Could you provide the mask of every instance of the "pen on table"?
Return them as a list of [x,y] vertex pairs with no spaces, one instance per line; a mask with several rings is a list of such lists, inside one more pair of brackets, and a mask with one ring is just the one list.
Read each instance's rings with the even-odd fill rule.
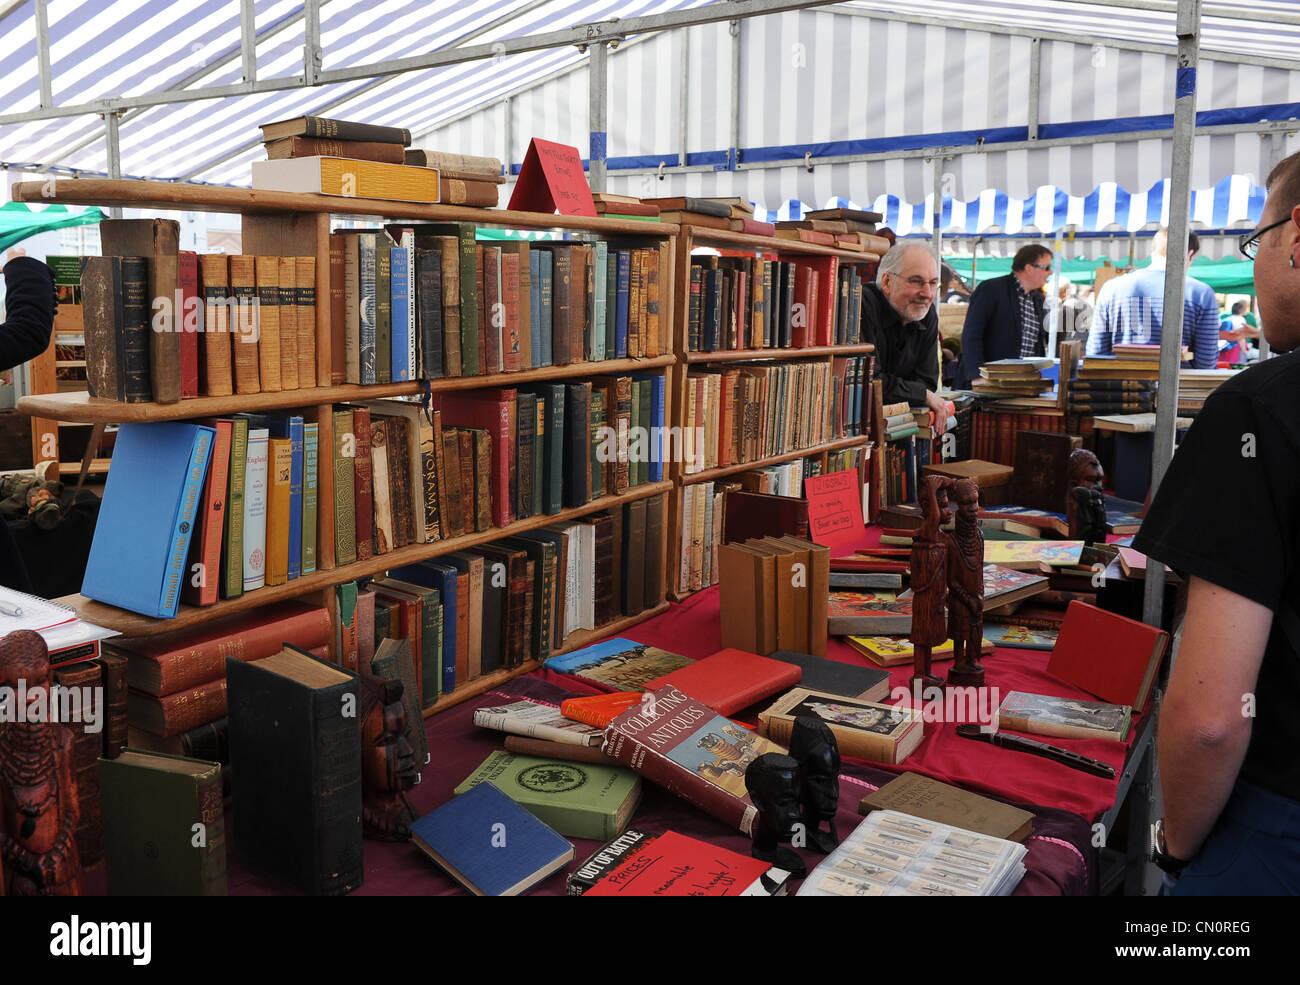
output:
[[20,617],[24,614],[21,606],[0,600],[0,613],[6,614],[11,616]]

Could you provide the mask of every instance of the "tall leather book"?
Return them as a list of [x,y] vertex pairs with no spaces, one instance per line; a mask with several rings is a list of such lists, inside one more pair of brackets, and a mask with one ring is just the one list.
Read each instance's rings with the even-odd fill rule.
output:
[[524,551],[533,565],[533,574],[528,590],[533,598],[529,635],[536,645],[533,658],[540,660],[548,659],[551,651],[553,600],[557,555],[555,544],[549,541],[530,537],[525,534],[502,541],[503,545]]
[[107,759],[117,759],[127,742],[128,735],[127,685],[128,659],[123,655],[102,651],[99,660],[103,673],[104,700],[106,719],[103,729],[103,756]]
[[621,574],[615,566],[615,557],[613,541],[613,519],[607,511],[582,518],[582,522],[593,528],[595,561],[593,573],[593,610],[595,626],[603,626],[613,621],[617,616],[620,608],[619,585]]
[[240,395],[261,392],[260,357],[260,301],[258,296],[255,257],[248,255],[234,255],[229,258],[230,295],[234,302],[230,314],[230,332],[234,386],[235,392]]
[[[148,279],[147,298],[175,298],[179,288],[179,221],[157,219],[107,219],[100,223],[101,251],[103,256],[144,257],[148,262]],[[180,335],[174,324],[171,331],[149,333],[149,364],[152,399],[159,403],[176,403],[181,397]]]
[[[527,242],[501,243],[503,254],[503,290],[507,305],[507,322],[511,329],[512,346],[517,345],[517,356],[513,363],[516,370],[534,368],[536,356],[533,337],[531,251]],[[507,356],[514,357],[508,351]]]
[[[427,413],[432,442],[432,451],[435,463],[436,479],[436,495],[438,502],[438,524],[440,539],[448,539],[452,536],[450,518],[451,504],[448,499],[449,486],[446,475],[445,444],[440,410],[432,407]],[[425,454],[424,444],[426,433],[423,425],[421,429],[422,450],[422,462]]]
[[[482,675],[484,561],[483,556],[469,552],[457,552],[447,555],[444,559],[447,563],[456,567],[459,573],[456,611],[457,653],[458,680],[470,680]],[[461,677],[459,669],[463,662],[466,668],[465,677]],[[463,595],[459,589],[463,579],[467,592]]]
[[105,854],[109,894],[115,896],[225,896],[227,891],[226,844],[223,811],[221,764],[133,749],[114,760],[101,760],[97,767],[103,805]]
[[200,422],[214,429],[213,448],[186,563],[186,573],[181,592],[182,601],[191,605],[211,605],[217,601],[221,567],[222,533],[226,512],[233,423],[231,419],[207,419]]
[[459,431],[455,428],[445,428],[442,433],[444,446],[441,473],[443,475],[448,533],[450,537],[463,536],[466,532],[466,512],[472,508],[472,504],[466,502],[463,493],[463,481],[460,468],[460,452]]
[[373,467],[371,446],[372,434],[370,411],[365,407],[353,407],[354,465],[354,509],[356,533],[356,560],[366,560],[372,556],[373,522],[375,516],[373,486]]
[[204,396],[228,396],[233,393],[230,312],[227,301],[230,296],[228,257],[224,254],[203,254],[198,257],[199,271],[199,290],[203,303],[203,330],[198,350],[198,364],[200,389]]
[[553,264],[552,295],[552,342],[551,349],[553,365],[568,365],[573,361],[572,357],[574,260],[572,248],[556,246],[550,250]]
[[492,439],[491,487],[492,491],[492,517],[496,526],[506,527],[512,520],[510,489],[510,473],[513,460],[514,440],[510,428],[510,418],[516,395],[515,390],[503,389],[494,391],[471,391],[463,393],[441,393],[437,397],[444,427],[449,426],[487,429]]
[[623,528],[623,547],[622,554],[623,568],[620,574],[621,613],[629,616],[639,614],[645,607],[646,548],[646,500],[635,500],[626,504],[625,509],[626,516]]
[[360,705],[358,677],[288,646],[278,654],[253,662],[228,661],[227,674],[230,685],[230,754],[235,787],[233,818],[236,850],[254,864],[308,892],[319,895],[342,895],[362,885],[362,791],[360,717],[345,712]]
[[88,391],[92,397],[130,402],[149,401],[152,395],[148,372],[147,311],[143,306],[146,283],[144,262],[138,258],[87,257],[82,259],[82,289],[86,355],[86,374]]
[[386,554],[394,548],[393,503],[389,480],[388,443],[387,435],[388,419],[378,414],[370,423],[370,450],[372,469],[373,524],[372,529],[374,554]]
[[565,431],[565,450],[564,507],[581,507],[590,500],[591,451],[590,436],[591,431],[590,416],[591,383],[585,382],[566,384]]
[[[454,373],[455,361],[448,350],[450,366],[448,375],[479,375],[487,370],[479,365],[479,293],[477,285],[475,225],[471,223],[425,223],[399,227],[413,229],[416,248],[440,248],[443,253],[444,344],[449,351],[450,343],[446,337],[452,330],[452,322],[448,316],[454,310],[459,330],[459,371]],[[457,245],[455,277],[449,276],[452,251],[447,240],[452,238]],[[459,283],[458,292],[451,286]]]
[[199,323],[201,315],[201,295],[199,290],[198,255],[192,251],[178,251],[178,279],[179,291],[180,307],[173,310],[171,327],[180,334],[179,345],[179,362],[181,378],[181,399],[199,397]]
[[376,142],[404,147],[411,143],[411,133],[408,129],[311,116],[303,116],[292,119],[259,125],[263,133],[263,141],[269,142],[290,137],[303,137],[324,140],[339,140]]
[[316,298],[315,257],[294,257],[294,290],[293,303],[296,310],[298,373],[298,384],[300,388],[310,388],[317,385],[316,353],[316,320],[315,316]]
[[412,660],[417,662],[419,688],[416,698],[417,711],[431,706],[436,703],[441,692],[444,642],[444,608],[439,589],[391,577],[386,577],[375,583],[377,589],[384,589],[394,593],[400,592],[419,599],[420,617],[419,652],[412,651]]
[[523,519],[533,516],[538,512],[534,499],[534,460],[536,455],[537,405],[537,396],[527,392],[519,392],[517,396],[516,428],[517,440],[516,452],[517,474],[516,492],[518,499],[518,518]]
[[430,253],[436,250],[441,254],[441,274],[443,370],[446,376],[470,375],[465,371],[462,352],[464,332],[461,326],[461,275],[460,270],[461,242],[458,236],[433,236],[428,239]]
[[415,272],[417,307],[417,323],[416,330],[419,338],[421,378],[432,379],[450,375],[449,368],[445,368],[442,281],[443,262],[441,249],[417,248],[415,252]]
[[479,549],[487,561],[487,568],[493,582],[499,582],[504,574],[505,588],[502,599],[501,623],[504,629],[502,645],[502,667],[511,668],[521,666],[528,632],[525,623],[525,597],[529,589],[526,574],[527,554],[521,550],[513,550],[508,547],[494,544]]
[[441,504],[439,486],[437,440],[440,436],[440,423],[436,428],[431,416],[421,413],[415,419],[418,429],[421,485],[414,491],[416,501],[413,505],[417,529],[423,525],[423,542],[434,542],[441,539]]
[[393,381],[392,334],[392,255],[393,244],[384,236],[377,234],[375,246],[375,286],[374,290],[376,383],[388,383]]
[[664,544],[666,517],[666,494],[661,493],[646,499],[644,607],[648,609],[656,606],[665,598]]
[[535,500],[536,511],[550,515],[560,512],[565,507],[563,491],[564,480],[565,420],[566,388],[564,383],[544,383],[534,385],[531,390],[537,397],[539,412],[539,430],[534,443],[534,460],[540,463],[540,481],[536,480],[540,488],[540,497]]
[[354,464],[355,436],[353,432],[353,412],[349,410],[335,410],[333,416],[333,423],[335,446],[333,450],[335,532],[335,548],[336,564],[342,566],[356,561],[355,493],[354,482]]
[[[73,736],[72,766],[79,807],[76,836],[82,866],[87,868],[98,864],[103,854],[103,832],[97,769],[96,765],[103,752],[103,740],[99,731],[90,731],[84,714],[81,721],[66,721],[61,724]],[[62,689],[75,689],[76,695],[88,695],[99,691],[102,686],[103,671],[98,663],[84,662],[54,669],[52,673],[55,683]]]
[[283,390],[299,389],[298,370],[298,321],[296,287],[297,275],[294,257],[276,257],[277,269],[279,320],[280,381]]
[[257,343],[260,386],[263,392],[277,392],[284,389],[281,374],[281,368],[279,314],[280,306],[278,258],[273,256],[255,256],[254,261],[258,307],[258,336]]
[[320,303],[328,303],[330,314],[330,332],[331,360],[329,370],[329,381],[332,386],[346,382],[347,321],[345,263],[345,233],[331,233],[329,237],[329,272],[328,297],[322,288]]
[[393,505],[394,547],[402,547],[417,541],[414,532],[413,495],[411,483],[409,439],[408,435],[409,421],[406,417],[394,416],[388,421],[389,455],[389,484]]

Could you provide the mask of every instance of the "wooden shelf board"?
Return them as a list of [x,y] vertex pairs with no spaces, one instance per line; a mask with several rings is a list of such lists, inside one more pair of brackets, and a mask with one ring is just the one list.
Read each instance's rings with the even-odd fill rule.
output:
[[[111,463],[111,459],[105,458],[92,459],[88,474],[107,474]],[[61,462],[59,466],[60,475],[79,475],[81,468],[81,462]]]
[[[219,397],[200,397],[183,400],[173,404],[129,403],[91,398],[86,391],[25,396],[18,401],[18,410],[34,417],[81,423],[108,423],[173,420],[227,415],[244,411],[261,412],[280,409],[348,402],[367,399],[419,394],[422,388],[421,380],[397,383],[366,385],[346,385]],[[659,357],[588,362],[482,376],[442,378],[428,381],[433,392],[510,386],[553,379],[632,373],[672,365],[674,356],[664,355]]]
[[706,352],[690,352],[685,355],[686,362],[691,364],[746,360],[785,359],[812,358],[830,356],[849,356],[873,353],[875,348],[873,344],[865,343],[849,345],[823,346],[800,348],[730,350]]
[[[497,671],[473,680],[442,697],[433,705],[423,710],[423,717],[427,718],[462,702],[479,696],[497,686],[540,667],[541,661],[530,660],[523,663],[520,667]],[[595,629],[575,631],[566,638],[564,646],[551,652],[554,656],[580,649],[600,640],[617,635],[634,625],[667,611],[669,602],[665,601],[652,608],[632,616],[626,616]]]
[[862,263],[875,262],[876,254],[867,255],[856,251],[787,239],[743,233],[736,231],[684,224],[682,228],[689,235],[691,247],[700,244],[709,245],[724,244],[728,248],[748,248],[771,253],[805,253],[815,255],[837,256],[843,260]]
[[493,527],[488,530],[432,543],[410,545],[358,562],[313,573],[277,586],[266,587],[205,607],[181,605],[175,618],[162,619],[145,616],[79,595],[66,596],[59,601],[74,608],[83,620],[121,632],[125,638],[138,638],[185,628],[233,613],[254,608],[277,601],[301,596],[352,580],[453,552],[472,548],[526,531],[576,518],[670,490],[673,484],[666,480],[633,488],[622,494],[603,497],[583,506],[564,510],[557,514],[534,516],[503,528]]
[[18,182],[12,188],[13,201],[187,211],[206,211],[230,214],[321,213],[345,216],[377,216],[395,219],[472,222],[476,224],[539,229],[555,228],[660,238],[675,235],[679,227],[675,224],[616,220],[468,207],[262,190],[211,185],[120,179],[56,179],[53,196],[48,194],[48,182]]
[[869,443],[872,439],[868,434],[838,439],[803,449],[744,463],[708,469],[701,472],[683,475],[681,481],[683,485],[695,484],[714,480],[733,474],[840,449]]

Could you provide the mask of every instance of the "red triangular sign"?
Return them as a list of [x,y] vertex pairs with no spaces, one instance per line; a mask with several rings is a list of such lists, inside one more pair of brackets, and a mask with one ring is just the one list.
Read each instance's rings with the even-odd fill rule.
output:
[[592,217],[597,215],[579,152],[575,147],[532,138],[508,205],[511,210]]

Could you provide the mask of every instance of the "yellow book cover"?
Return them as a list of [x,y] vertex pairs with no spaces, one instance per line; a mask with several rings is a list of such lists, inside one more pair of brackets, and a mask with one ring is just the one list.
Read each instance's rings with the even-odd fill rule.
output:
[[438,203],[440,199],[439,173],[437,169],[334,157],[316,156],[276,160],[256,161],[252,163],[252,188],[265,190],[304,193],[317,193],[345,197],[426,203]]
[[1058,567],[1078,564],[1084,546],[1082,541],[990,541],[985,542],[984,560],[986,564],[994,564],[1017,570],[1034,570],[1041,564]]
[[[907,637],[880,636],[850,636],[845,639],[853,649],[880,666],[891,666],[911,662],[913,658],[913,645]],[[931,654],[932,660],[947,660],[953,657],[953,640],[946,640],[941,644],[932,648]],[[981,653],[985,655],[993,653],[994,645],[985,637],[982,641]]]
[[266,529],[267,563],[265,582],[267,586],[283,584],[288,581],[288,558],[291,499],[292,443],[290,439],[271,438],[269,442],[268,512]]

